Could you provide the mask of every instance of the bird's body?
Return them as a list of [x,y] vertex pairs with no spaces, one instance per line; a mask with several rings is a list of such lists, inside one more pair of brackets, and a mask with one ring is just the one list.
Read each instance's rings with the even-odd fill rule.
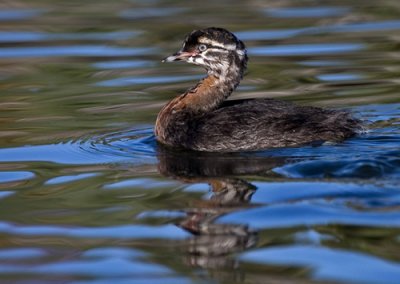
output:
[[158,115],[155,128],[156,139],[166,145],[201,151],[218,152],[251,151],[275,147],[296,146],[318,141],[340,141],[356,134],[360,126],[360,121],[351,117],[348,112],[308,106],[299,106],[289,102],[270,99],[257,99],[225,101],[239,83],[246,68],[247,62],[246,50],[244,44],[228,31],[218,28],[210,28],[192,32],[185,40],[182,50],[166,59],[166,61],[183,60],[207,68],[208,76],[200,81],[196,86],[166,104]]

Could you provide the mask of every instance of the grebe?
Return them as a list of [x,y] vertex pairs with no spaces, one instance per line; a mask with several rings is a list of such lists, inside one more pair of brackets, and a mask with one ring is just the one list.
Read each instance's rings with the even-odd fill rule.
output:
[[204,67],[208,74],[199,83],[165,105],[158,114],[155,127],[155,135],[158,142],[171,146],[200,151],[219,152],[252,151],[275,147],[296,146],[318,141],[339,141],[355,135],[361,127],[361,123],[345,111],[333,110],[309,106],[299,106],[292,103],[273,99],[253,99],[225,101],[238,85],[247,66],[248,57],[244,43],[237,38],[234,34],[222,28],[213,27],[194,31],[187,36],[183,43],[183,47],[176,53],[164,59],[163,62],[183,61]]

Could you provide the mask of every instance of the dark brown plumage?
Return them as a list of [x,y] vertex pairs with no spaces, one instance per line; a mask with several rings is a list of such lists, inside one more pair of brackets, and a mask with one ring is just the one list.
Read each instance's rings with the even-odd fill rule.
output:
[[270,99],[256,99],[232,101],[224,101],[239,84],[247,65],[247,56],[244,44],[228,31],[220,28],[210,28],[194,31],[187,37],[181,50],[164,60],[168,62],[181,60],[205,67],[208,75],[193,88],[169,102],[160,112],[157,118],[155,129],[155,134],[158,141],[170,146],[202,151],[219,152],[247,151],[278,147],[296,146],[318,141],[341,141],[356,134],[361,128],[361,122],[345,111],[326,109],[308,106],[299,106],[289,102]]

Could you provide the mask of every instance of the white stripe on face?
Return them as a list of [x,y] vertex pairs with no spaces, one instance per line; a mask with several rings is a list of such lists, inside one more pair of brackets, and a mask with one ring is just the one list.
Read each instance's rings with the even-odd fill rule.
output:
[[230,50],[234,50],[236,49],[236,45],[234,44],[229,44],[225,45],[219,42],[203,37],[202,37],[198,39],[199,44],[200,43],[209,45],[226,49]]

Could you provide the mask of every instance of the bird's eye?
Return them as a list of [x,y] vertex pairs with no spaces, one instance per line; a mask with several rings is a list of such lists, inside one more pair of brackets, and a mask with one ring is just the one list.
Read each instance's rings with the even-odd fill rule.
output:
[[207,47],[205,44],[200,44],[198,47],[199,51],[203,52],[204,51],[208,48]]

